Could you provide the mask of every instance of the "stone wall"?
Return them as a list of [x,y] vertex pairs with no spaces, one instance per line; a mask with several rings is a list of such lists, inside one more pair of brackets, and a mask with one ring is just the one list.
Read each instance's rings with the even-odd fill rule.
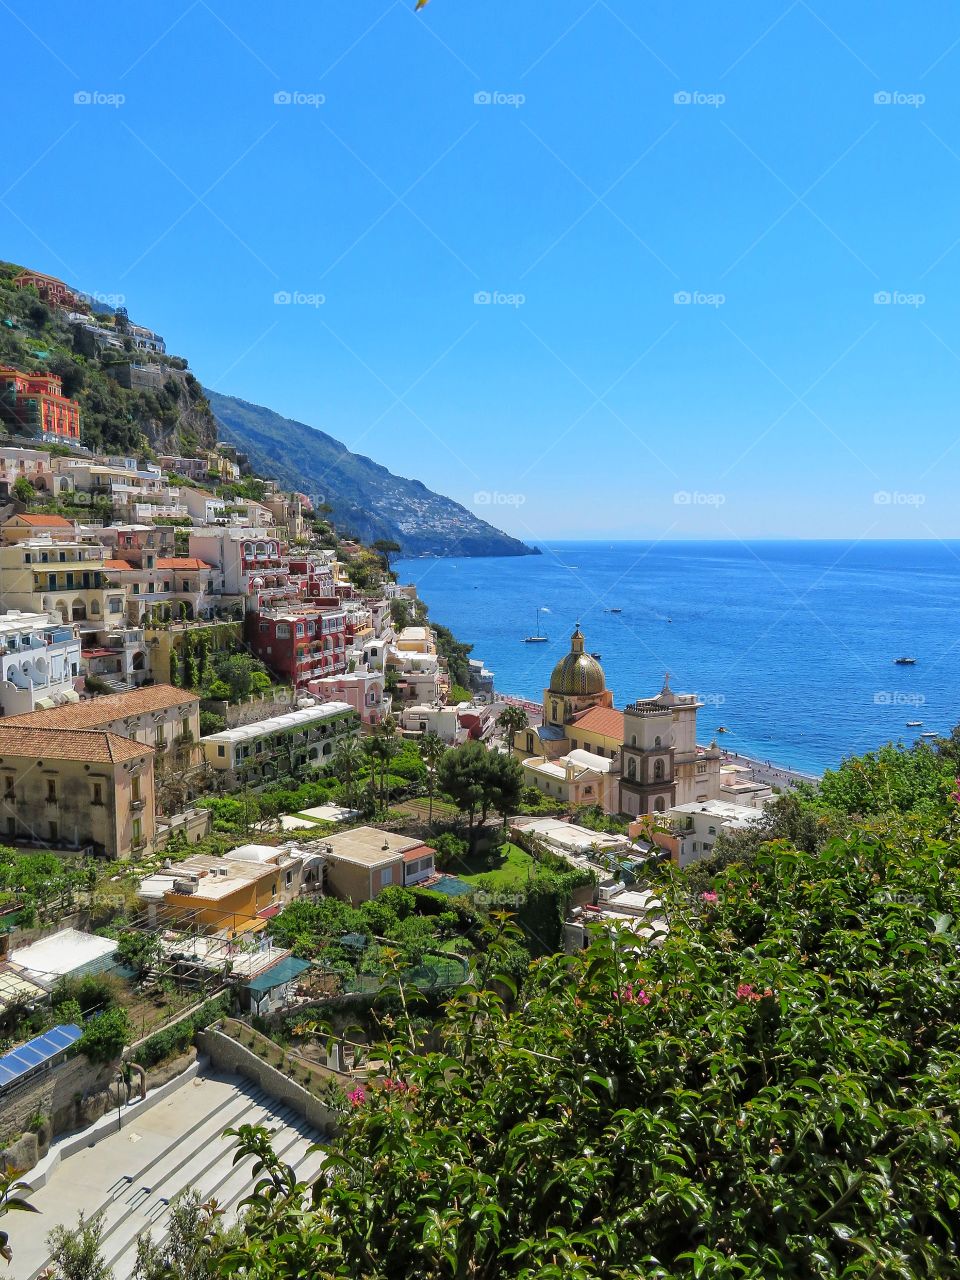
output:
[[[0,1166],[11,1162],[19,1168],[30,1168],[44,1155],[53,1136],[84,1128],[102,1116],[109,1107],[116,1105],[115,1066],[92,1065],[85,1056],[79,1055],[43,1073],[20,1088],[0,1094],[0,1143],[5,1147],[0,1152]],[[43,1119],[38,1128],[31,1127],[38,1117]],[[24,1155],[32,1155],[32,1159],[25,1160]]]
[[240,1074],[261,1088],[277,1101],[288,1104],[309,1122],[319,1132],[329,1136],[335,1133],[339,1125],[339,1115],[304,1088],[267,1063],[255,1053],[222,1032],[208,1028],[197,1036],[201,1049],[218,1069]]

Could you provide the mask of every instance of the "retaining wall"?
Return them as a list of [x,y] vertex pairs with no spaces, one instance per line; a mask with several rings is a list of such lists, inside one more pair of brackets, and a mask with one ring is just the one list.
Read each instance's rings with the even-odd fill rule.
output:
[[333,1135],[339,1126],[339,1115],[307,1090],[261,1058],[254,1052],[218,1030],[208,1029],[197,1034],[201,1050],[217,1068],[242,1075],[278,1101],[289,1105],[308,1121],[317,1131],[325,1135]]

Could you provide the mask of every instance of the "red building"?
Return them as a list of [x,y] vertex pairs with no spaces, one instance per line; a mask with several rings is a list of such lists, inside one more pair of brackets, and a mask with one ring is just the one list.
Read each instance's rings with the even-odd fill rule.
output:
[[31,285],[35,287],[42,300],[52,306],[76,308],[79,300],[75,292],[59,279],[39,272],[23,270],[14,279],[14,285],[20,289]]
[[76,440],[80,439],[80,408],[77,402],[63,395],[61,378],[52,374],[28,374],[7,366],[0,366],[0,418],[15,430],[25,430],[30,434],[38,434]]
[[346,668],[346,619],[343,611],[334,609],[321,611],[291,609],[250,612],[246,615],[247,641],[252,651],[274,672],[297,689],[305,688],[309,680],[342,673]]

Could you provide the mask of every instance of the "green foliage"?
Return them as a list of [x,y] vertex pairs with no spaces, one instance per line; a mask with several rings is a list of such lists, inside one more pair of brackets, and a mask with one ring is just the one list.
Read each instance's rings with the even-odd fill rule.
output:
[[113,1280],[112,1272],[103,1255],[102,1246],[104,1223],[102,1211],[87,1219],[81,1211],[77,1227],[71,1230],[63,1226],[56,1226],[47,1237],[47,1244],[54,1269],[55,1280]]
[[470,690],[461,685],[456,683],[452,683],[449,689],[446,702],[450,705],[457,705],[466,702],[472,702],[473,695]]
[[188,1189],[172,1202],[159,1242],[155,1242],[151,1232],[144,1232],[138,1238],[133,1280],[209,1280],[216,1275],[216,1254],[240,1244],[244,1235],[239,1223],[226,1229],[223,1224],[223,1212],[214,1200],[205,1202],[196,1190]]
[[[942,808],[953,781],[952,767],[937,752],[925,743],[919,743],[907,751],[889,744],[877,751],[845,760],[836,771],[826,771],[819,788],[818,802],[824,807],[847,814],[863,816],[892,811],[930,813]],[[812,797],[808,788],[803,794]]]
[[446,660],[449,674],[452,682],[463,687],[469,686],[469,656],[474,646],[459,642],[448,627],[436,623],[430,623],[436,639],[438,653]]
[[90,1019],[86,1024],[81,1037],[76,1046],[77,1051],[84,1054],[93,1062],[110,1062],[119,1058],[123,1049],[130,1041],[132,1032],[128,1016],[123,1007],[112,1007]]
[[[380,1280],[399,1275],[577,1280],[714,1276],[811,1278],[955,1275],[960,1198],[960,947],[960,832],[950,817],[948,830],[832,837],[816,854],[782,847],[760,851],[751,867],[727,867],[704,902],[679,872],[663,887],[671,931],[662,946],[641,951],[600,932],[584,954],[544,958],[527,974],[523,1005],[508,1007],[482,987],[448,1000],[435,1052],[412,1050],[402,1017],[394,1040],[376,1049],[392,1087],[367,1090],[348,1111],[328,1154],[329,1178],[308,1189],[270,1153],[255,1130],[241,1133],[241,1147],[265,1161],[243,1244],[223,1258],[224,1275],[242,1262],[249,1280],[306,1273]],[[508,951],[492,949],[489,962],[509,966]]]
[[13,496],[20,502],[24,504],[29,504],[37,497],[37,492],[31,482],[25,476],[20,476],[14,482],[12,488]]
[[467,817],[472,842],[475,816],[479,813],[482,823],[490,810],[505,815],[519,806],[522,793],[522,771],[518,761],[511,756],[499,752],[489,751],[479,742],[470,740],[461,746],[451,749],[443,756],[438,768],[438,787]]
[[403,631],[412,624],[413,616],[410,601],[404,598],[395,598],[390,601],[389,608],[390,620],[396,631]]
[[200,730],[201,736],[205,736],[225,730],[227,726],[226,718],[220,714],[210,711],[202,710],[200,713]]
[[130,930],[120,933],[115,958],[120,966],[134,970],[137,979],[142,981],[153,967],[157,966],[162,955],[162,950],[159,938],[151,933]]
[[113,975],[91,973],[79,976],[69,975],[61,977],[51,989],[51,1005],[59,1021],[78,1021],[73,1014],[78,1009],[83,1017],[110,1009],[116,1005],[120,989],[118,979]]
[[189,1016],[157,1032],[140,1045],[137,1051],[137,1059],[142,1066],[149,1067],[185,1052],[193,1042],[197,1033],[223,1017],[229,1012],[229,1000],[227,996],[220,996],[203,1004]]

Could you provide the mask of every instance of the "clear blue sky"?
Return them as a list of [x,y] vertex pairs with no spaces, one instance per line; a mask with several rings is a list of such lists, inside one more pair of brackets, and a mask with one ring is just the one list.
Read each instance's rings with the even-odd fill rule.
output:
[[[917,6],[881,1],[695,3],[559,0],[537,5],[434,0],[418,15],[410,0],[262,5],[184,0],[157,6],[0,3],[6,158],[0,189],[0,255],[51,272],[89,291],[125,294],[132,318],[157,328],[207,384],[318,426],[397,471],[418,477],[521,536],[960,537],[956,479],[960,450],[960,10],[939,0]],[[274,303],[279,291],[325,296],[322,305]],[[479,291],[524,296],[522,304],[473,302]],[[74,94],[124,95],[123,104],[75,103]],[[676,292],[725,299],[675,303]],[[526,100],[474,102],[483,92]],[[282,93],[326,100],[274,103]]]

